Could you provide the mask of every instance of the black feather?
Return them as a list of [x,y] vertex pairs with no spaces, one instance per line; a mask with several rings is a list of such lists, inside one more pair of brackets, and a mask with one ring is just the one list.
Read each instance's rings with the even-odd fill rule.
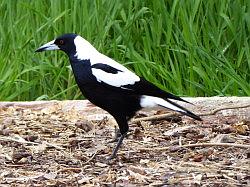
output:
[[122,71],[115,68],[109,65],[101,63],[98,63],[91,66],[91,67],[96,69],[100,69],[108,73],[117,74],[118,72],[122,72]]
[[127,85],[122,87],[129,89],[134,93],[141,95],[146,95],[151,96],[158,97],[162,98],[166,100],[167,99],[172,99],[188,103],[192,104],[191,103],[181,98],[163,90],[162,90],[153,84],[142,78],[140,78],[140,81],[132,85]]

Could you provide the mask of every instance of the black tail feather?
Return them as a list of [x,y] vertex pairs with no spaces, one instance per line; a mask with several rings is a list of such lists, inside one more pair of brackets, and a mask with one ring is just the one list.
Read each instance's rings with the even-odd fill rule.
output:
[[185,111],[186,112],[176,111],[182,114],[190,117],[196,120],[202,121],[202,119],[197,115],[191,112],[185,108],[173,102],[168,99],[166,99],[166,101],[172,104],[181,109]]
[[167,92],[166,95],[165,99],[164,97],[165,100],[172,99],[184,102],[188,103],[193,105],[194,104],[181,98],[180,97]]

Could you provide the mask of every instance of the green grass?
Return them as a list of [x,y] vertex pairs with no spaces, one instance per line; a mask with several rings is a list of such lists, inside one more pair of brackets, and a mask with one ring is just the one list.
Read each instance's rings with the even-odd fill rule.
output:
[[218,95],[223,96],[227,95],[250,96],[250,1],[219,0],[183,0],[169,1],[159,0],[155,1],[121,0],[77,0],[73,1],[65,0],[38,0],[34,1],[22,0],[0,0],[0,100],[78,99],[83,97],[76,85],[66,56],[61,52],[50,52],[35,54],[34,50],[42,44],[51,40],[63,33],[73,32],[81,35],[92,43],[98,50],[130,68],[138,74],[162,88],[181,96],[211,96]]

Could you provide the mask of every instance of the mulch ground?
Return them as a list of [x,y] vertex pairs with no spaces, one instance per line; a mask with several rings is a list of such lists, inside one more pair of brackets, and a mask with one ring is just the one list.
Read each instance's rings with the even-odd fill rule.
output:
[[220,111],[212,115],[204,115],[202,122],[195,121],[187,117],[181,117],[174,115],[163,118],[143,120],[146,116],[159,115],[168,112],[160,109],[148,112],[142,111],[137,114],[134,120],[130,121],[130,131],[121,148],[116,159],[108,162],[107,158],[111,153],[115,143],[108,143],[115,135],[115,121],[108,114],[93,106],[88,105],[86,110],[80,110],[76,107],[65,108],[61,101],[28,105],[12,104],[0,105],[0,186],[148,186],[238,186],[250,186],[250,123],[249,116],[225,115]]

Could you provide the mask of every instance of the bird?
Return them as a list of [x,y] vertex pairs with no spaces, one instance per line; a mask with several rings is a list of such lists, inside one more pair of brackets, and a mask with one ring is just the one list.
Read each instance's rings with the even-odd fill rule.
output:
[[116,157],[119,149],[129,129],[128,121],[133,117],[137,111],[144,108],[160,106],[190,117],[196,120],[203,121],[200,117],[173,101],[189,102],[175,95],[165,91],[156,86],[145,79],[137,75],[121,64],[98,51],[98,50],[80,35],[73,33],[68,33],[60,36],[36,49],[35,52],[39,52],[51,50],[60,50],[66,53],[69,59],[76,82],[81,92],[90,102],[106,111],[113,116],[119,126],[120,136],[115,147],[114,148],[111,155],[108,159],[110,160]]

